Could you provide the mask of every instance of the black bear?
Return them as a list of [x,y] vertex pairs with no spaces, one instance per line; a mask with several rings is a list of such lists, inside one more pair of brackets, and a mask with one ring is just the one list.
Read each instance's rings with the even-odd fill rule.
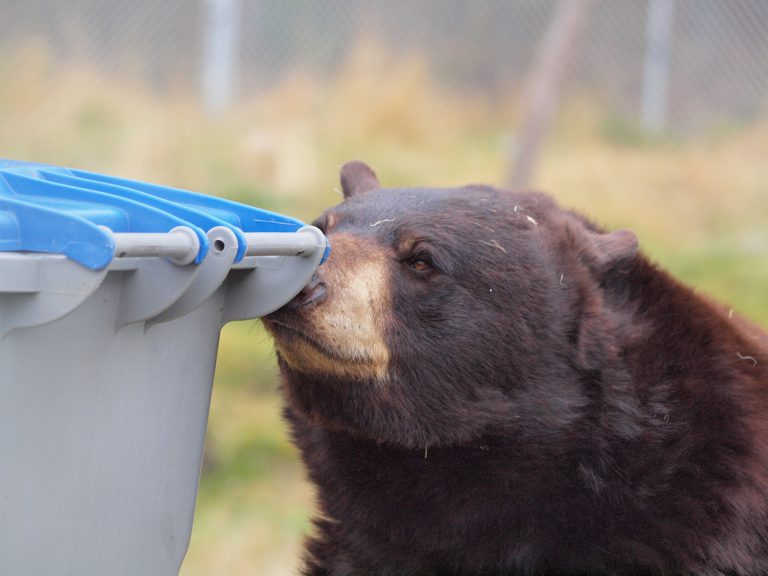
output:
[[451,189],[381,189],[371,168],[354,161],[341,169],[344,201],[316,221],[332,242],[332,255],[296,299],[263,320],[276,343],[288,423],[320,500],[315,534],[307,541],[304,574],[314,576],[390,575],[637,574],[768,574],[768,334],[681,284],[638,252],[637,237],[627,230],[607,232],[543,194],[507,192],[482,185]]

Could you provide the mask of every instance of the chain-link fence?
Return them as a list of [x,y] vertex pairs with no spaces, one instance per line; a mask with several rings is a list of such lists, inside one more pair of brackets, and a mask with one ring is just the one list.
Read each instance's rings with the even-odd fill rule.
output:
[[[637,232],[645,252],[698,289],[736,306],[736,311],[768,326],[768,215],[768,0],[170,0],[0,0],[0,156],[69,166],[220,195],[310,221],[341,198],[334,189],[341,163],[357,158],[370,162],[386,186],[452,186],[474,181],[521,187],[515,174],[520,157],[532,185],[555,194],[562,205],[583,211],[611,229],[629,227]],[[309,531],[314,496],[281,425],[272,343],[253,325],[236,324],[223,331],[194,533],[182,575],[296,575],[303,535]],[[562,104],[558,116],[536,104],[541,93]],[[649,137],[643,128],[672,132],[672,137]]]
[[[557,7],[557,0],[480,0],[472,3],[455,0],[364,2],[338,0],[277,2],[262,0],[184,0],[113,2],[98,0],[0,0],[0,57],[12,58],[19,45],[34,39],[46,43],[59,66],[81,60],[111,75],[129,75],[158,91],[181,90],[197,95],[218,110],[268,87],[289,70],[300,68],[320,78],[332,75],[358,41],[374,38],[396,54],[422,54],[438,82],[495,95],[518,90],[536,62],[536,54]],[[584,30],[573,46],[566,87],[593,95],[607,109],[632,121],[661,122],[674,131],[693,131],[735,122],[745,122],[764,111],[768,84],[768,4],[765,0],[596,0],[587,4]]]

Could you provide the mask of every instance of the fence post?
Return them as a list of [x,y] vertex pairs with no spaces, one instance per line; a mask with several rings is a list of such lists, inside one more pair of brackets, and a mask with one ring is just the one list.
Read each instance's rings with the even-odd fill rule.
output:
[[521,112],[522,123],[513,152],[513,160],[506,178],[507,185],[515,190],[529,186],[534,170],[542,142],[557,108],[559,97],[568,63],[574,52],[585,21],[586,14],[593,0],[560,0],[555,13],[549,25],[539,53],[538,60],[531,73]]
[[241,0],[203,0],[203,51],[201,77],[201,84],[203,107],[208,114],[217,115],[227,110],[233,102],[238,84],[238,49]]
[[646,33],[647,41],[644,66],[641,119],[643,127],[647,130],[653,132],[661,132],[666,128],[667,118],[667,98],[669,78],[671,45],[674,5],[676,0],[649,0]]

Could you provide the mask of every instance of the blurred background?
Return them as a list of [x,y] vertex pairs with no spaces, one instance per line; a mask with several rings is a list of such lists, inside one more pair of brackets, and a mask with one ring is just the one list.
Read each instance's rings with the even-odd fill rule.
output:
[[[732,304],[735,310],[768,326],[768,19],[767,0],[425,0],[419,1],[279,0],[0,0],[0,156],[88,169],[223,196],[311,221],[323,208],[339,202],[338,169],[348,159],[364,159],[376,169],[384,185],[459,185],[470,182],[543,189],[607,226],[635,229],[647,254],[703,292]],[[195,525],[182,576],[294,575],[303,535],[309,531],[313,497],[281,422],[274,351],[258,321],[227,325],[222,334]]]

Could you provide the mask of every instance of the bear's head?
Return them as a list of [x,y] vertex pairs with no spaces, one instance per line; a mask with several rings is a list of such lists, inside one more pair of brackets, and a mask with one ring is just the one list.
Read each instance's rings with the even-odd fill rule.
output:
[[328,236],[333,252],[310,283],[288,304],[263,320],[275,340],[285,393],[293,410],[316,424],[380,442],[414,448],[467,442],[487,434],[517,432],[547,439],[578,417],[587,401],[584,390],[561,385],[576,371],[590,371],[595,363],[609,362],[611,351],[602,335],[618,321],[609,314],[613,286],[621,283],[622,269],[637,255],[637,240],[630,231],[605,233],[580,216],[560,208],[550,197],[537,193],[512,193],[481,185],[447,189],[418,188],[382,189],[373,171],[364,163],[352,162],[342,168],[343,203],[325,212],[314,224]]

